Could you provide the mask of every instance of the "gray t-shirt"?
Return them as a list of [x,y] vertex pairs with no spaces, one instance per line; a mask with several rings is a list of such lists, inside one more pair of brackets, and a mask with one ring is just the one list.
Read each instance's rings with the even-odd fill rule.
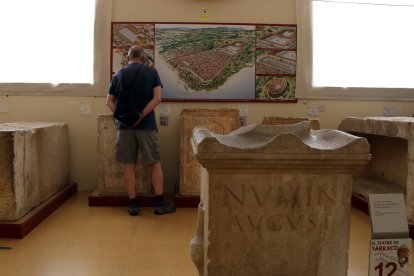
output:
[[[153,68],[140,64],[133,64],[130,64],[116,72],[110,85],[108,93],[112,95],[117,99],[120,88],[121,81],[133,89],[131,90],[136,92],[136,103],[137,109],[140,113],[148,103],[153,99],[153,88],[162,85],[158,72]],[[157,130],[157,126],[154,111],[152,111],[146,115],[142,121],[133,129]],[[118,129],[129,129],[126,125],[118,121],[117,124]]]

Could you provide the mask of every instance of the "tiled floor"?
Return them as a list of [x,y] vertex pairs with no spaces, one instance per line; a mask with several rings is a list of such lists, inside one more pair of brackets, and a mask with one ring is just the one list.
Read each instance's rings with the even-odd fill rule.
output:
[[[40,275],[97,275],[102,276],[107,275],[184,276],[188,275],[196,276],[197,272],[191,261],[189,253],[189,242],[195,230],[197,214],[197,209],[181,208],[175,213],[164,216],[154,216],[152,208],[142,208],[139,217],[131,217],[127,215],[126,208],[106,207],[88,207],[88,193],[77,193],[22,240],[0,239],[0,246],[11,246],[12,250],[0,250],[0,275],[4,276],[21,275],[27,276]],[[353,208],[351,219],[351,237],[349,255],[349,268],[348,275],[357,276],[366,276],[368,272],[368,250],[370,235],[370,226],[368,216]]]

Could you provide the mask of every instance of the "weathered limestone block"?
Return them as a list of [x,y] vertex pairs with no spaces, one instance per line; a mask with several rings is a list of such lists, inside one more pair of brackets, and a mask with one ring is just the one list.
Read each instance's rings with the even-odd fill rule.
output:
[[366,139],[347,134],[337,130],[311,130],[309,121],[292,125],[253,125],[238,129],[227,135],[219,135],[202,128],[195,128],[192,141],[196,158],[207,171],[203,187],[204,223],[203,230],[204,242],[202,247],[204,251],[203,269],[200,275],[224,276],[231,275],[276,275],[347,276],[351,192],[352,186],[352,173],[366,165],[370,158],[369,145]]
[[200,195],[200,166],[198,162],[194,157],[190,140],[191,140],[193,129],[198,126],[207,128],[216,133],[222,134],[226,134],[236,129],[240,126],[240,121],[239,110],[235,109],[184,109],[181,114],[181,130],[180,153],[180,180],[179,191],[181,195]]
[[353,192],[362,196],[368,200],[368,193],[402,193],[406,196],[407,216],[409,224],[414,224],[414,118],[410,117],[348,117],[339,124],[339,129],[366,138],[370,144],[371,148],[372,159],[363,173],[354,179],[354,183]]
[[199,275],[203,275],[204,267],[204,233],[205,207],[204,209],[205,197],[206,185],[208,185],[208,173],[205,168],[201,167],[200,184],[200,202],[198,208],[198,215],[196,228],[196,232],[194,236],[190,242],[190,250],[192,262],[193,262],[198,270]]
[[[98,117],[98,173],[99,177],[98,182],[98,193],[104,195],[126,195],[126,190],[124,185],[122,164],[115,160],[115,152],[116,126],[112,114],[100,114]],[[136,190],[138,194],[150,194],[152,191],[150,168],[143,163],[142,151],[139,151],[138,156],[138,161],[135,175],[136,177]]]
[[309,121],[311,129],[315,130],[319,130],[320,128],[319,120],[318,118],[300,117],[276,117],[270,116],[268,117],[264,117],[262,121],[262,124],[267,125],[281,125],[294,124],[305,121]]
[[0,221],[16,221],[60,190],[69,185],[69,151],[68,128],[67,123],[31,122],[13,123],[0,124]]

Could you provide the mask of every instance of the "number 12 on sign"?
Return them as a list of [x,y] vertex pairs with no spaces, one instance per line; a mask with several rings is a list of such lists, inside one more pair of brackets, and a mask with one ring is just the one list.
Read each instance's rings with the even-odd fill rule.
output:
[[[375,271],[378,271],[378,276],[393,276],[394,274],[397,270],[397,264],[394,262],[389,262],[384,265],[384,264],[385,263],[381,262],[376,266],[375,267]],[[384,270],[385,267],[385,272]],[[388,273],[386,274],[383,273]]]

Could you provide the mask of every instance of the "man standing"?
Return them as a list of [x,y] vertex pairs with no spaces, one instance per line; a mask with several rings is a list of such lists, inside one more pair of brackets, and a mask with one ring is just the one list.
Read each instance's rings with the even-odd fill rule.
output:
[[134,216],[139,215],[139,209],[136,195],[135,170],[137,162],[138,151],[139,147],[143,151],[144,162],[150,166],[151,170],[151,179],[155,194],[155,208],[154,213],[158,215],[162,215],[176,211],[176,207],[164,199],[163,190],[163,173],[160,160],[158,135],[154,109],[161,101],[161,82],[158,73],[155,69],[145,65],[146,56],[143,50],[139,46],[135,45],[130,48],[128,52],[128,65],[117,72],[111,82],[106,100],[106,104],[112,112],[114,112],[119,94],[121,82],[127,84],[137,95],[136,108],[140,113],[136,123],[131,127],[129,127],[117,120],[117,136],[115,146],[116,161],[123,163],[123,174],[125,185],[129,198],[129,206],[128,211],[129,215]]

